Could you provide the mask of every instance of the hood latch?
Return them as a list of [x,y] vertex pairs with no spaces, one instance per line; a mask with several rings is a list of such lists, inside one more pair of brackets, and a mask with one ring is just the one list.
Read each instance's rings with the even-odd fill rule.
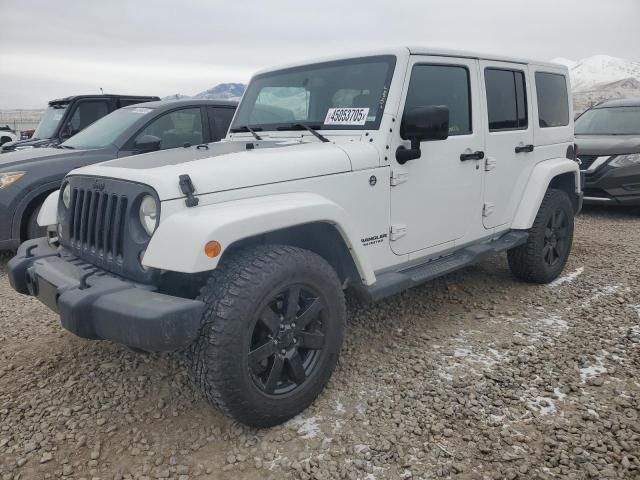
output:
[[196,207],[199,203],[199,198],[194,196],[195,188],[189,174],[179,175],[179,184],[182,191],[187,197],[185,203],[187,207]]

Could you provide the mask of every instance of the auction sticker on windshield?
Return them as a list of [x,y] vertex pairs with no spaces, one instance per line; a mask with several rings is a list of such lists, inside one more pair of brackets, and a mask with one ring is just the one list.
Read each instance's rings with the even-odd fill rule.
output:
[[326,116],[324,123],[326,125],[365,125],[370,108],[330,108]]

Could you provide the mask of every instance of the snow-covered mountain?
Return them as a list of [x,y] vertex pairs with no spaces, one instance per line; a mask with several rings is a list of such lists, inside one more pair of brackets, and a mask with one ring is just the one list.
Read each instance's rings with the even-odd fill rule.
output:
[[640,97],[640,62],[633,61],[605,55],[595,55],[576,62],[565,58],[557,58],[551,61],[566,65],[569,69],[574,99],[574,108],[576,112],[580,112],[589,107],[604,100],[615,98]]
[[186,95],[180,94],[169,95],[162,100],[169,100],[186,99],[190,98],[199,99],[228,100],[239,101],[246,88],[246,85],[241,83],[223,83],[215,86],[210,89],[204,91],[197,94],[192,97]]
[[243,94],[246,88],[246,85],[241,83],[223,83],[217,85],[212,88],[199,93],[192,98],[200,99],[239,100]]

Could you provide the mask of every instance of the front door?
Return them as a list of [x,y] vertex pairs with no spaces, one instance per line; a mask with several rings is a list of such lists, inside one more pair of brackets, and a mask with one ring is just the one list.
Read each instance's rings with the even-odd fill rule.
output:
[[[481,159],[484,148],[483,129],[481,125],[479,85],[477,61],[472,59],[457,59],[445,57],[415,56],[410,63],[404,95],[404,113],[416,107],[433,106],[448,106],[450,118],[448,139],[444,140],[420,142],[421,157],[401,165],[392,157],[391,217],[392,225],[390,238],[393,251],[397,254],[405,254],[415,252],[439,245],[443,248],[464,236],[476,223],[481,225],[482,183]],[[409,147],[409,142],[402,138],[402,128],[394,134],[391,148],[392,156],[400,144]]]
[[522,190],[525,186],[535,158],[533,152],[533,133],[530,109],[530,87],[528,80],[526,65],[489,61],[480,61],[480,68],[487,109],[486,135],[485,183],[484,191],[483,222],[485,228],[498,228],[509,223],[515,213]]

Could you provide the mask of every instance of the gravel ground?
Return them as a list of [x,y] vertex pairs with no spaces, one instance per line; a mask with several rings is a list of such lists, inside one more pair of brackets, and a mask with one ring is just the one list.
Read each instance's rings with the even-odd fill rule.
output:
[[640,211],[590,209],[578,219],[573,253],[563,277],[550,286],[532,286],[512,280],[504,255],[372,306],[350,305],[347,339],[338,370],[320,398],[301,416],[280,427],[258,431],[239,425],[211,409],[192,387],[180,355],[139,355],[107,342],[88,342],[62,330],[56,316],[32,299],[14,294],[6,280],[6,258],[0,261],[0,471],[2,480],[42,478],[127,479],[167,478],[180,479],[363,479],[456,478],[465,479],[640,478]]

